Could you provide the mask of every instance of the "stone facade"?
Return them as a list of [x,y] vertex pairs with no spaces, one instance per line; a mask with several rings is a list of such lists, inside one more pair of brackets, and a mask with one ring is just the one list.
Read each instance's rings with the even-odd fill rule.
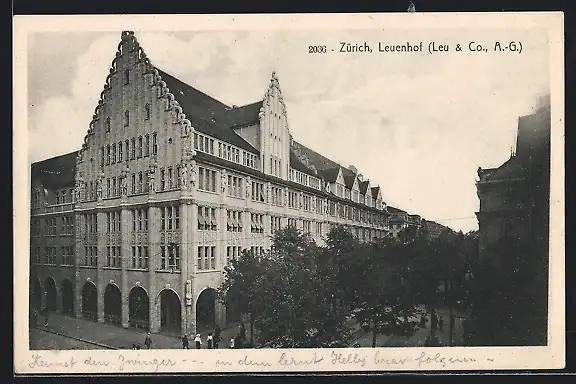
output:
[[[67,161],[57,163],[54,158],[32,165],[32,224],[40,229],[31,235],[31,293],[42,298],[35,306],[46,307],[47,284],[56,286],[57,310],[73,307],[75,316],[92,318],[98,322],[113,321],[124,327],[143,326],[154,332],[162,331],[194,334],[199,326],[226,325],[226,308],[215,301],[215,290],[222,282],[224,267],[244,250],[261,252],[270,247],[270,238],[276,229],[292,225],[309,232],[321,243],[333,224],[345,225],[363,241],[388,235],[388,212],[380,188],[361,183],[360,175],[352,174],[351,187],[338,194],[337,185],[347,186],[342,177],[351,177],[350,171],[341,167],[334,178],[325,176],[326,165],[302,157],[294,148],[306,148],[294,141],[289,131],[287,113],[277,76],[273,74],[262,101],[240,107],[228,107],[153,66],[132,32],[123,32],[102,93],[80,151],[63,156]],[[53,217],[62,222],[62,216],[71,216],[74,230],[62,234],[59,222],[54,232],[46,225]],[[73,204],[57,204],[48,200],[54,191],[63,188],[72,194]],[[62,247],[72,247],[71,266],[63,265]],[[45,177],[46,172],[65,172],[73,178]],[[47,261],[46,247],[56,247],[55,258]]]

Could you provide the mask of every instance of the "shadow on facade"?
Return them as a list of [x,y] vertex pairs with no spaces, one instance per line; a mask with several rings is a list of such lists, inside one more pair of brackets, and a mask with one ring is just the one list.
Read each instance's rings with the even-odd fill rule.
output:
[[63,279],[61,288],[62,300],[62,313],[66,315],[73,315],[74,311],[74,295],[72,282],[68,279]]
[[106,288],[104,296],[104,319],[106,323],[116,324],[121,325],[121,312],[122,308],[121,301],[121,293],[119,288],[114,284],[109,284]]
[[149,329],[149,298],[147,292],[141,287],[135,287],[131,289],[129,296],[129,323],[130,327]]
[[160,332],[166,334],[180,336],[181,328],[181,303],[177,294],[172,289],[164,289],[160,294],[160,321],[161,319],[160,328]]
[[207,288],[202,291],[198,298],[196,305],[196,318],[197,322],[196,324],[197,332],[202,332],[214,329],[216,322],[215,313],[216,291],[211,288]]
[[83,318],[94,321],[97,321],[97,289],[93,282],[88,282],[84,284],[82,291],[82,314]]

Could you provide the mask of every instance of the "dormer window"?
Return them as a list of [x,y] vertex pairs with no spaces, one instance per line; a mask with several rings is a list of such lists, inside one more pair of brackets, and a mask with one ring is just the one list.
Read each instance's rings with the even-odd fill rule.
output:
[[124,127],[128,127],[130,123],[130,119],[129,112],[127,109],[124,114]]
[[126,69],[124,72],[124,83],[125,85],[129,84],[130,80],[130,73],[129,69]]
[[145,107],[145,120],[149,120],[151,116],[151,109],[150,104],[146,104]]
[[107,117],[105,122],[106,132],[110,132],[111,126],[111,124],[110,117]]

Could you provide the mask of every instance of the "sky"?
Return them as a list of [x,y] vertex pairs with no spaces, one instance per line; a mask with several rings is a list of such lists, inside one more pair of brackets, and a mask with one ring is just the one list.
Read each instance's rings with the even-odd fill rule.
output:
[[[539,96],[549,92],[548,36],[541,30],[462,30],[457,33],[447,30],[276,31],[180,32],[169,33],[136,31],[135,36],[154,65],[229,105],[240,105],[262,100],[273,70],[277,73],[287,110],[289,129],[295,140],[346,166],[353,165],[374,185],[380,185],[386,203],[464,232],[477,229],[478,201],[475,184],[477,167],[495,167],[507,160],[514,145],[518,117],[533,112]],[[29,162],[79,150],[120,40],[120,31],[112,33],[80,32],[46,32],[30,34],[28,45],[28,118]],[[450,51],[431,55],[427,53],[378,53],[378,44],[418,44],[421,40],[426,48],[430,41],[449,45]],[[507,42],[511,40],[523,42],[523,53],[467,52],[468,41],[476,41],[491,49],[495,41]],[[338,52],[341,42],[369,42],[375,51],[371,54]],[[327,54],[308,54],[309,44],[328,46]],[[456,43],[464,44],[464,52],[455,52]]]

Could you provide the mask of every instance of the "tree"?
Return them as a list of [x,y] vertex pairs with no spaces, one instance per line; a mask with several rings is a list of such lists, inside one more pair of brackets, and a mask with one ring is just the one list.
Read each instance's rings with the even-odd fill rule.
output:
[[355,262],[362,266],[363,272],[360,277],[359,292],[357,298],[358,310],[356,314],[357,319],[363,324],[370,325],[373,335],[372,347],[376,347],[377,334],[409,334],[413,332],[415,323],[412,318],[416,313],[416,304],[408,282],[408,264],[403,262],[399,246],[382,243],[372,243],[362,247]]
[[548,269],[547,259],[538,250],[531,246],[529,240],[521,240],[512,236],[506,236],[497,242],[489,251],[492,256],[481,261],[475,273],[476,277],[474,282],[475,288],[473,292],[475,305],[474,334],[470,342],[474,345],[497,345],[512,346],[545,345],[547,341],[547,311],[548,287],[547,283]]
[[238,310],[242,313],[246,313],[250,315],[250,332],[251,342],[253,345],[254,339],[254,325],[257,314],[261,311],[263,306],[262,295],[264,278],[266,273],[266,259],[257,255],[250,251],[244,251],[240,258],[231,261],[231,265],[225,267],[224,273],[225,275],[224,280],[218,291],[218,296],[220,301],[225,304],[229,304],[234,303]]
[[332,346],[347,336],[347,330],[345,324],[345,313],[334,308],[332,301],[326,299],[332,295],[332,284],[317,266],[322,254],[308,233],[302,233],[291,226],[276,232],[268,259],[268,266],[265,276],[262,294],[264,303],[263,310],[258,319],[259,339],[265,346],[294,348],[301,347],[319,347]]

